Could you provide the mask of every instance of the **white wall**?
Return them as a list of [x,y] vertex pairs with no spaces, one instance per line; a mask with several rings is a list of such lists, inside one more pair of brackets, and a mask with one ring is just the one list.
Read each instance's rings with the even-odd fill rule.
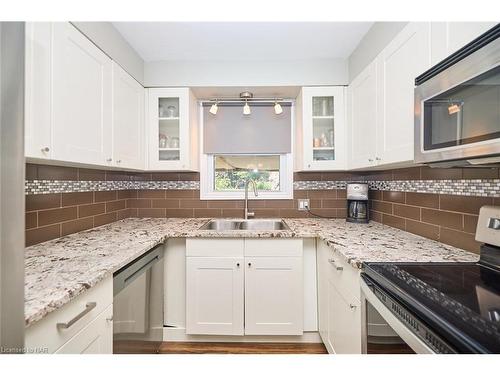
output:
[[375,58],[384,48],[409,22],[376,22],[370,29],[360,42],[349,58],[348,64],[349,74],[349,83],[371,62],[375,59]]
[[243,61],[167,61],[145,62],[144,77],[144,83],[145,87],[168,86],[295,86],[320,85],[348,85],[348,64],[346,59],[331,59],[333,60],[299,61],[257,61],[253,62]]
[[101,49],[139,82],[143,85],[144,79],[144,61],[115,28],[110,22],[73,22],[71,23],[90,39]]

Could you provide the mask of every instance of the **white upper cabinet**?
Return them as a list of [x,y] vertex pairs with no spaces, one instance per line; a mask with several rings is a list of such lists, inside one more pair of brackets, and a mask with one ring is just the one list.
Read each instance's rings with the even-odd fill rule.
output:
[[53,23],[52,67],[52,133],[53,149],[52,158],[64,161],[101,165],[112,164],[112,149],[111,145],[112,129],[112,60],[107,56],[88,39],[69,23]]
[[433,65],[437,63],[464,46],[497,24],[496,22],[431,22],[431,40],[432,62]]
[[153,88],[148,90],[148,136],[149,142],[148,157],[150,170],[198,170],[198,142],[197,109],[196,101],[189,88]]
[[372,166],[376,164],[376,142],[375,142],[377,131],[377,87],[376,64],[377,63],[373,62],[363,70],[351,84],[348,90],[348,112],[349,134],[348,138],[349,142],[349,168],[363,168]]
[[112,164],[118,167],[133,169],[145,169],[145,138],[144,87],[140,84],[117,64],[113,62],[113,119],[112,123],[113,137],[113,151]]
[[303,87],[297,101],[296,148],[295,169],[304,171],[313,170],[344,170],[347,164],[344,92],[344,87]]
[[380,164],[388,164],[412,161],[414,157],[414,81],[416,77],[430,67],[430,23],[411,22],[389,44],[376,59],[377,65],[378,92],[377,115],[378,120],[377,133],[377,150],[376,161]]

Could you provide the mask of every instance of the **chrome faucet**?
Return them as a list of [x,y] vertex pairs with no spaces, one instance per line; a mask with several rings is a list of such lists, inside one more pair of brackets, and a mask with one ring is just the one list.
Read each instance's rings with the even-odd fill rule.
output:
[[245,183],[245,196],[244,215],[244,219],[246,220],[250,217],[254,217],[256,213],[252,212],[248,212],[248,188],[250,183],[252,183],[255,197],[257,197],[258,196],[257,187],[255,180],[248,178]]

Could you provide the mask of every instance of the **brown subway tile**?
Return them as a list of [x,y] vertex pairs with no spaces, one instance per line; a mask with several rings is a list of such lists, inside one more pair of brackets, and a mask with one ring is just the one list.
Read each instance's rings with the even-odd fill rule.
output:
[[477,227],[478,220],[478,216],[472,215],[466,215],[465,213],[464,218],[464,231],[469,233],[473,233],[475,234]]
[[338,197],[337,192],[336,190],[310,190],[308,194],[308,197],[312,199],[334,199]]
[[198,191],[194,190],[169,190],[167,191],[166,192],[166,198],[194,198],[198,197],[199,199],[199,189]]
[[391,214],[392,214],[392,203],[379,201],[371,201],[371,206],[373,210],[384,213]]
[[127,202],[127,208],[151,208],[152,204],[152,203],[151,199],[128,199]]
[[322,177],[321,173],[317,172],[297,172],[295,173],[294,174],[294,181],[321,181]]
[[391,215],[383,214],[382,219],[382,223],[386,225],[400,229],[405,230],[405,219]]
[[453,180],[462,178],[462,169],[458,168],[439,168],[421,167],[421,179],[424,180],[449,180],[449,179]]
[[[315,214],[323,216],[329,218],[338,218],[339,216],[337,209],[333,208],[320,208],[322,209],[318,209],[312,210],[312,213]],[[304,211],[299,211],[302,212]]]
[[193,209],[173,209],[167,208],[166,211],[166,217],[180,217],[178,218],[185,217],[194,217]]
[[178,207],[181,208],[205,208],[209,207],[207,201],[204,201],[196,199],[182,199],[178,200],[175,201],[178,201]]
[[94,221],[92,217],[88,217],[86,218],[80,219],[67,222],[61,224],[61,235],[63,236],[78,232],[85,230],[90,229],[93,227],[93,223]]
[[180,207],[180,203],[179,199],[152,199],[152,208],[178,208]]
[[383,192],[379,190],[370,190],[369,193],[369,198],[373,200],[383,200]]
[[34,229],[27,230],[25,233],[25,240],[26,246],[29,246],[43,242],[57,238],[61,236],[61,228],[60,224],[54,224],[56,225],[51,225]]
[[435,194],[424,193],[420,193],[406,192],[406,204],[411,205],[424,207],[431,208],[439,208],[439,195]]
[[106,181],[129,181],[130,179],[130,177],[127,172],[121,171],[106,171],[106,177],[105,175]]
[[382,223],[382,213],[376,211],[370,210],[369,212],[369,216],[370,220],[371,220]]
[[423,223],[418,221],[411,220],[407,219],[406,222],[406,231],[418,235],[434,240],[439,240],[439,226],[430,224]]
[[105,204],[103,203],[94,203],[96,204],[83,205],[79,206],[78,209],[78,217],[82,218],[83,217],[93,216],[104,213],[105,211]]
[[199,181],[200,179],[200,174],[197,172],[180,172],[179,175],[179,181]]
[[[312,209],[316,208],[320,208],[322,207],[322,203],[323,201],[319,199],[310,199],[310,208]],[[298,201],[296,201],[295,208],[298,208]],[[346,204],[345,202],[347,201],[343,200],[344,204]]]
[[38,179],[43,180],[65,180],[78,181],[78,172],[77,168],[66,167],[43,165],[38,165]]
[[105,202],[106,207],[106,211],[107,213],[110,212],[121,210],[126,208],[126,200],[119,200],[115,201]]
[[495,199],[494,197],[493,205],[498,206],[500,206],[500,197],[496,197]]
[[129,196],[130,194],[129,198],[137,198],[138,194],[137,195],[137,190],[129,190]]
[[63,193],[62,196],[62,205],[63,207],[67,206],[71,206],[84,204],[88,204],[93,202],[93,198],[94,196],[93,192],[75,192],[73,193]]
[[194,209],[194,217],[202,218],[217,217],[222,217],[222,209],[210,208],[203,208],[199,209]]
[[226,209],[222,209],[222,216],[228,218],[243,218],[244,213],[243,210],[234,208],[224,208]]
[[117,191],[96,191],[94,194],[94,200],[96,203],[101,202],[116,200],[117,198]]
[[135,208],[128,208],[128,209],[130,213],[130,217],[137,217],[138,212],[136,211],[139,209]]
[[165,190],[139,190],[138,193],[138,198],[145,198],[164,199],[165,197]]
[[150,173],[132,172],[131,172],[127,175],[129,175],[129,179],[132,181],[151,181],[152,179],[152,174]]
[[77,207],[67,207],[65,208],[59,208],[55,209],[43,210],[38,212],[38,225],[41,226],[58,223],[75,219],[77,218]]
[[499,178],[499,168],[463,168],[463,178],[466,179],[495,179]]
[[207,200],[207,207],[210,208],[216,208],[220,209],[225,208],[238,208],[240,203],[239,201],[233,200]]
[[[251,211],[255,213],[255,217],[258,218],[279,218],[280,216],[280,210],[276,209],[256,208],[258,209],[252,209]],[[243,215],[243,211],[241,211],[242,213]]]
[[410,168],[405,168],[393,170],[393,180],[419,180],[420,178],[420,167],[412,167]]
[[163,208],[139,208],[138,211],[138,217],[145,217],[158,218],[162,218],[166,217],[166,210]]
[[338,208],[337,210],[337,214],[339,218],[346,218],[347,216],[347,208]]
[[416,220],[420,220],[420,208],[418,207],[404,205],[398,204],[394,204],[393,209],[393,211],[394,215],[403,217]]
[[[117,216],[117,220],[121,220],[126,218],[133,217],[133,212],[132,214],[133,209],[124,209],[116,212]],[[137,212],[135,212],[135,216],[137,216]]]
[[79,181],[105,181],[106,179],[106,173],[104,170],[88,169],[79,169],[78,172],[78,177]]
[[37,180],[38,178],[38,166],[34,164],[30,164],[28,163],[26,164],[25,173],[25,179],[28,180]]
[[[299,211],[295,209],[280,209],[275,211],[275,212],[271,217],[280,218],[278,217],[293,218],[301,218],[308,217],[308,213],[305,211]],[[314,212],[318,211],[319,210],[314,210]]]
[[294,190],[293,195],[294,199],[307,199],[308,197],[308,191],[306,190]]
[[353,176],[353,174],[348,172],[324,172],[322,173],[321,174],[321,180],[324,181],[348,181],[352,180]]
[[25,196],[25,207],[26,211],[30,211],[41,210],[60,207],[61,205],[61,196],[60,192],[55,194],[28,195]]
[[480,243],[475,241],[474,234],[467,233],[446,228],[440,227],[440,242],[454,246],[463,249],[476,253],[480,253],[479,252]]
[[483,197],[457,196],[459,195],[440,195],[440,209],[445,210],[467,213],[476,215],[479,213],[479,209],[484,205],[491,205],[493,202],[493,198]]
[[322,208],[345,208],[347,205],[347,201],[344,199],[323,199],[322,202]]
[[386,170],[388,171],[374,171],[364,172],[360,173],[360,177],[367,181],[391,180],[393,179],[393,175],[391,170]]
[[132,191],[130,190],[121,190],[117,191],[117,199],[119,200],[121,199],[136,198],[136,195],[132,196]]
[[390,191],[383,191],[383,200],[386,201],[398,203],[405,203],[405,194],[404,192]]
[[[248,203],[249,208],[253,209],[258,208],[266,208],[266,200],[250,200]],[[238,208],[243,209],[244,207],[244,203],[243,201],[239,201],[237,207]]]
[[95,227],[111,223],[117,221],[117,216],[116,212],[110,212],[112,213],[108,213],[100,215],[94,216],[94,225]]
[[336,192],[337,198],[339,199],[343,198],[347,198],[347,193],[346,189],[337,189]]
[[461,230],[463,229],[463,216],[457,213],[438,210],[432,209],[423,208],[421,213],[422,217],[421,221],[425,222],[454,229]]
[[38,226],[37,216],[37,212],[27,212],[25,215],[25,229],[30,229],[34,228]]
[[295,205],[293,200],[265,200],[266,209],[267,208],[286,209],[295,208]]
[[151,180],[154,181],[179,181],[179,173],[171,172],[157,172],[151,174]]

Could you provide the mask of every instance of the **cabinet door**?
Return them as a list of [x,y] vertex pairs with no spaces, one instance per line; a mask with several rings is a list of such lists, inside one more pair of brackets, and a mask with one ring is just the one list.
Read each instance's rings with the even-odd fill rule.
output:
[[327,245],[322,242],[324,241],[317,240],[317,261],[318,283],[318,319],[319,333],[329,353],[333,353],[333,348],[329,345],[328,338],[328,279],[327,275],[328,257],[328,252]]
[[112,321],[113,309],[112,305],[101,313],[90,323],[56,351],[55,353],[62,354],[112,354],[113,350],[113,323]]
[[302,103],[303,159],[303,170],[322,170],[345,169],[346,163],[346,144],[344,94],[344,87],[306,87],[302,89]]
[[148,89],[148,105],[149,161],[149,169],[156,170],[184,170],[189,169],[190,145],[190,100],[189,89],[185,88],[177,89]]
[[243,258],[228,258],[186,257],[186,334],[228,335],[243,335],[244,331],[244,275]]
[[54,150],[52,157],[59,160],[99,165],[111,164],[111,154],[112,148],[111,133],[112,73],[111,60],[88,39],[69,23],[53,23],[53,41],[52,84],[53,89],[52,106],[52,134]]
[[303,274],[302,257],[245,257],[245,335],[303,335]]
[[412,22],[408,24],[384,50],[377,59],[378,81],[378,109],[377,158],[380,164],[385,164],[409,161],[414,159],[414,146],[413,142],[414,124],[414,78],[425,71],[430,65],[429,23]]
[[125,168],[140,169],[144,169],[144,159],[145,155],[143,146],[144,142],[144,87],[140,84],[117,64],[113,62],[113,159],[112,163],[117,166]]
[[338,291],[332,279],[328,279],[328,346],[332,348],[334,353],[339,354],[361,354],[361,327],[360,304],[358,300],[351,296],[347,299]]
[[354,169],[367,167],[375,165],[376,151],[377,106],[377,92],[376,63],[372,62],[368,67],[363,70],[351,84],[349,88],[349,146],[349,168]]
[[51,159],[52,153],[51,114],[50,112],[51,102],[51,66],[52,34],[52,24],[48,22],[27,22],[26,27],[25,78],[25,157]]

